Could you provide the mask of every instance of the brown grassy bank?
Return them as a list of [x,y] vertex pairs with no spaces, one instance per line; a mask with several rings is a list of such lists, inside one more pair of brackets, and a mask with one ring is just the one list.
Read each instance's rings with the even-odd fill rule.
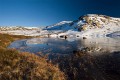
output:
[[5,34],[0,34],[0,80],[65,80],[65,77],[64,73],[60,71],[58,67],[55,66],[50,63],[49,63],[43,58],[37,56],[33,54],[27,53],[20,53],[17,51],[13,49],[6,49],[6,48],[12,41],[20,39],[30,38],[31,37],[21,36],[16,36]]

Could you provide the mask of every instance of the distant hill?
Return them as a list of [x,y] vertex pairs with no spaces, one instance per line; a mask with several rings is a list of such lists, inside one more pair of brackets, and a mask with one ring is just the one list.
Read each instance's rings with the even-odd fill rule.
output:
[[51,37],[57,37],[55,36],[59,37],[63,35],[63,36],[74,37],[104,37],[109,34],[113,34],[112,33],[120,31],[120,18],[108,17],[110,16],[102,15],[92,14],[89,14],[82,16],[77,19],[79,20],[71,21],[63,21],[56,24],[49,26],[45,26],[47,27],[43,29],[46,30],[51,34]]
[[66,38],[81,38],[85,37],[83,38],[99,37],[120,37],[120,18],[116,18],[104,15],[92,14],[88,14],[83,16],[82,16],[77,19],[78,20],[70,21],[62,21],[58,23],[48,26],[40,28],[36,27],[24,27],[20,26],[10,27],[0,27],[0,33],[6,33],[14,35],[18,35],[33,36],[38,36],[49,37]]

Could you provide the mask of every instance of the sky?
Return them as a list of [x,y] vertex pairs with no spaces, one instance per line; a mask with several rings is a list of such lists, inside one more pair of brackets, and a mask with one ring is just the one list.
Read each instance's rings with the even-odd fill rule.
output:
[[77,19],[81,16],[87,14],[101,14],[116,17],[120,17],[120,0],[0,0],[0,26],[32,26],[37,27],[51,25],[61,21],[66,21],[64,20],[72,21]]

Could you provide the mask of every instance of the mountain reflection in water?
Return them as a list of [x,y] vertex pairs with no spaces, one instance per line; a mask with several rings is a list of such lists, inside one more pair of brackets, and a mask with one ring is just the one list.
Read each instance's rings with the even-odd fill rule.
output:
[[48,55],[48,61],[49,61],[56,65],[60,67],[61,71],[63,71],[66,75],[68,79],[69,80],[120,80],[120,38],[101,38],[83,39],[71,40],[73,39],[64,40],[60,39],[44,38],[33,38],[35,39],[22,40],[16,41],[11,44],[8,48],[15,48],[21,51],[30,52],[39,55],[38,52],[41,52]]

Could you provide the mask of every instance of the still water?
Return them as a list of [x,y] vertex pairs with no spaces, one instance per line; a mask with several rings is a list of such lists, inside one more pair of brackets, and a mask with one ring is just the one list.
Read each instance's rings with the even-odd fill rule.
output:
[[64,40],[66,39],[49,38],[32,38],[34,39],[20,40],[16,41],[12,43],[11,44],[9,47],[10,48],[15,48],[21,51],[25,52],[29,52],[33,53],[42,52],[44,54],[49,54],[47,53],[53,54],[51,53],[60,54],[64,54],[62,55],[66,54],[68,55],[74,52],[75,51],[84,50],[82,49],[89,48],[89,51],[88,52],[96,55],[101,54],[108,51],[111,52],[115,52],[120,51],[120,38],[100,38],[84,39],[70,39]]
[[19,40],[14,42],[10,44],[11,45],[7,48],[15,48],[20,51],[25,52],[29,52],[39,55],[38,53],[40,52],[44,55],[48,54],[48,60],[49,60],[54,64],[59,66],[60,70],[64,72],[69,80],[120,80],[120,38],[116,38],[100,38],[82,39],[70,39],[64,40],[66,39],[47,38],[38,38]]

